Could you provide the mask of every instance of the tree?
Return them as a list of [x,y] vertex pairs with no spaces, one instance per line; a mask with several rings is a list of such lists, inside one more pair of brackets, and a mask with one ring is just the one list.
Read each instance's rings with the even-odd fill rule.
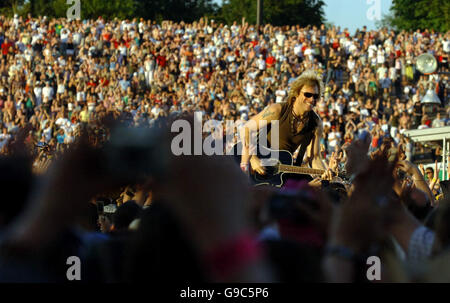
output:
[[[111,19],[115,17],[122,19],[133,18],[137,7],[137,0],[110,0],[106,1],[102,0],[81,0],[81,19],[96,19],[99,15],[107,19]],[[50,1],[46,0],[29,0],[26,4],[26,13],[31,13],[33,17],[44,16],[59,18],[66,18],[68,9],[70,6],[67,2],[67,0],[54,0]]]
[[110,0],[106,1],[102,0],[83,0],[81,3],[81,19],[96,19],[100,16],[107,20],[110,20],[114,18],[123,19],[130,19],[134,18],[137,6],[136,1],[132,0]]
[[450,2],[447,0],[393,0],[390,10],[393,16],[385,16],[383,22],[391,27],[401,30],[414,31],[418,29],[424,30],[425,29],[433,29],[442,32],[447,32],[450,28]]
[[20,8],[24,5],[24,0],[3,0],[1,1],[0,2],[0,14],[9,15],[15,14],[20,12]]
[[398,30],[397,26],[393,25],[394,15],[392,11],[391,11],[387,14],[383,14],[383,16],[381,20],[375,22],[377,29],[386,28],[394,30]]
[[138,0],[137,3],[137,8],[136,15],[147,19],[160,21],[164,19],[179,21],[191,22],[205,16],[213,15],[218,8],[218,5],[212,0]]
[[[323,0],[264,0],[263,18],[263,22],[275,25],[298,25],[302,26],[311,25],[321,25],[324,21],[324,14],[323,7],[325,4]],[[252,24],[256,24],[256,11],[257,1],[253,0],[227,0],[223,5],[218,13],[217,20],[230,24],[234,21],[240,21],[242,17],[246,17],[247,21]]]

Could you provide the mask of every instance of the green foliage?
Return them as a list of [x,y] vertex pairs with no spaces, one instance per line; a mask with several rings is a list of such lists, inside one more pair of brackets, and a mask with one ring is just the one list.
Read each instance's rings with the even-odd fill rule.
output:
[[[250,24],[256,24],[256,5],[257,5],[256,1],[248,0],[226,0],[223,4],[216,17],[217,20],[222,23],[231,24],[235,21],[240,22],[244,16]],[[265,7],[264,11],[267,9]],[[266,3],[263,4],[266,5]]]
[[394,15],[392,11],[387,14],[384,14],[381,20],[375,22],[377,29],[386,28],[394,30],[398,30],[398,28],[393,24],[394,22]]
[[101,16],[105,19],[110,20],[115,18],[122,19],[130,19],[135,17],[136,6],[136,2],[131,0],[110,0],[106,1],[102,0],[83,0],[81,3],[81,19],[95,19]]
[[213,0],[142,0],[136,1],[137,7],[136,16],[147,19],[160,21],[164,19],[180,22],[179,21],[191,22],[205,16],[213,15],[218,8],[217,4],[215,4]]
[[[217,1],[211,0],[81,0],[81,19],[96,19],[99,15],[108,20],[115,18],[124,19],[143,18],[158,21],[167,20],[192,22],[206,16],[215,18],[220,22],[230,24],[236,21],[240,23],[243,17],[251,24],[256,24],[257,0],[224,0],[222,7],[218,6]],[[263,0],[263,22],[278,25],[319,25],[325,21],[323,8],[324,0]],[[31,12],[33,17],[42,16],[65,18],[69,7],[66,0],[0,0],[0,10],[8,11],[8,15],[11,15],[13,6],[20,9],[21,16]]]
[[21,13],[21,9],[24,4],[25,0],[0,0],[0,14],[4,15],[11,16],[17,13],[19,14]]
[[450,28],[450,1],[446,0],[393,0],[391,8],[391,14],[384,17],[381,24],[396,29],[401,30],[414,31],[418,29],[424,30],[425,29],[433,29],[442,32],[447,32]]
[[[310,25],[319,25],[324,22],[324,10],[323,12],[324,1],[320,0],[263,0],[263,22],[278,25],[299,25],[303,26]],[[229,0],[224,2],[223,6],[218,13],[217,19],[230,25],[234,21],[240,22],[243,16],[251,24],[256,23],[257,0]]]

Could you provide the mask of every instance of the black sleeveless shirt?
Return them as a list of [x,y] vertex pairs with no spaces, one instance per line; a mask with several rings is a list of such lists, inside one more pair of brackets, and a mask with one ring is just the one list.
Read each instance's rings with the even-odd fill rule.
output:
[[[279,150],[286,150],[293,154],[299,146],[301,146],[297,157],[296,165],[301,165],[307,147],[311,142],[315,134],[316,129],[319,124],[319,118],[314,111],[310,111],[309,114],[308,124],[298,133],[293,133],[292,124],[294,117],[292,113],[292,107],[286,102],[282,104],[279,121],[279,132],[278,136],[279,140]],[[267,133],[267,139],[269,143],[269,147],[271,148],[272,130],[269,122]]]

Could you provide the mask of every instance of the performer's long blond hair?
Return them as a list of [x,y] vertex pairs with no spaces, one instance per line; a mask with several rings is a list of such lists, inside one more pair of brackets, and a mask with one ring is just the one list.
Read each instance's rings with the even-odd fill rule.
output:
[[310,69],[303,72],[296,80],[292,82],[291,87],[288,94],[287,101],[291,106],[295,100],[303,87],[304,85],[312,86],[316,85],[319,89],[319,95],[322,96],[324,89],[324,85],[320,75],[319,76],[315,70]]

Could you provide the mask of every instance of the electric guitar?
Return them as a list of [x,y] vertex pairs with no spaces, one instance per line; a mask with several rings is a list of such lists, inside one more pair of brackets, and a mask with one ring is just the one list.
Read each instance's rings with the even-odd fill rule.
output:
[[[265,167],[265,174],[263,175],[259,174],[255,171],[250,170],[249,176],[255,185],[271,185],[277,187],[282,187],[284,183],[283,175],[308,175],[312,178],[321,176],[326,170],[308,168],[306,167],[294,166],[294,160],[293,156],[289,151],[283,150],[275,150],[262,146],[258,146],[258,150],[256,154],[261,161],[263,166]],[[237,162],[240,163],[242,152],[242,143],[237,143],[233,148],[233,154]],[[340,174],[339,176],[333,177],[332,183],[333,182],[343,183],[344,176]]]

